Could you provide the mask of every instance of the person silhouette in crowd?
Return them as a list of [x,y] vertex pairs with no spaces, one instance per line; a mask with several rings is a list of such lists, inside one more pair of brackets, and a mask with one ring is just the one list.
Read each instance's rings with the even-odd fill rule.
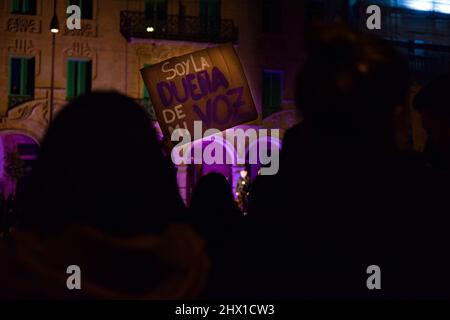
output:
[[[414,99],[414,107],[421,115],[422,121],[427,137],[423,153],[433,179],[430,185],[433,192],[430,203],[438,208],[442,213],[437,221],[440,229],[439,234],[444,235],[448,233],[448,227],[450,224],[450,203],[449,199],[450,189],[450,87],[450,72],[437,77],[421,89]],[[442,241],[448,241],[448,239]]]
[[[170,161],[163,154],[154,128],[143,110],[131,99],[115,92],[96,92],[73,99],[58,115],[52,123],[43,142],[38,162],[32,173],[30,188],[24,197],[24,209],[19,218],[19,225],[8,241],[0,243],[0,297],[15,298],[158,299],[192,298],[200,294],[207,274],[209,262],[203,247],[203,240],[189,227],[179,223],[181,215],[185,215],[185,208],[177,188],[176,173]],[[69,281],[67,271],[73,264],[81,269],[81,290],[68,290],[68,283],[77,284],[76,276]]]
[[[280,170],[278,176],[256,180],[252,202],[255,218],[262,217],[256,225],[258,237],[253,233],[252,255],[247,260],[258,266],[260,281],[253,280],[256,294],[265,297],[319,299],[397,299],[443,297],[448,294],[448,277],[444,268],[443,239],[434,236],[436,215],[429,201],[428,181],[423,160],[418,156],[407,151],[408,113],[406,98],[409,87],[408,64],[392,47],[383,40],[338,26],[317,29],[307,40],[308,58],[298,77],[296,89],[296,104],[303,121],[286,132],[280,157]],[[370,266],[379,266],[381,274],[371,277]],[[290,186],[286,188],[267,188],[280,185]],[[270,257],[262,261],[257,257]]]
[[438,77],[425,86],[416,96],[414,100],[414,107],[420,114],[422,118],[423,126],[427,134],[427,138],[424,153],[427,161],[433,168],[450,173],[450,91],[450,72]]
[[240,211],[234,199],[232,189],[230,184],[224,176],[220,173],[212,172],[200,178],[193,191],[189,209],[189,218],[192,224],[195,228],[204,238],[207,244],[207,251],[211,259],[211,273],[208,280],[208,284],[204,294],[204,298],[232,298],[237,294],[233,290],[233,284],[238,280],[238,274],[231,271],[236,263],[235,259],[236,248],[238,245],[240,232],[242,232],[244,216]]
[[237,183],[236,188],[236,194],[240,208],[243,213],[247,213],[248,207],[248,203],[249,193],[251,188],[250,181],[247,170],[241,170],[240,173]]

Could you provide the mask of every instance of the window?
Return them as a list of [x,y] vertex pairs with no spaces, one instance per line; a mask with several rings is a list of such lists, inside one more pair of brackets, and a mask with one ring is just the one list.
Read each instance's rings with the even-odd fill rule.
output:
[[10,59],[10,69],[9,92],[9,96],[25,96],[34,97],[35,72],[35,58],[28,58],[14,57]]
[[145,17],[147,21],[151,23],[153,27],[157,27],[166,22],[167,20],[167,11],[168,9],[167,0],[145,0]]
[[18,14],[22,14],[35,15],[36,13],[36,0],[11,0],[11,13]]
[[262,24],[262,29],[264,33],[274,33],[281,32],[281,7],[280,0],[263,0]]
[[67,65],[67,82],[66,95],[68,99],[70,99],[83,94],[91,91],[92,73],[92,62],[88,60],[68,60]]
[[282,104],[282,72],[280,71],[265,70],[263,73],[263,97],[262,101],[263,117],[266,117],[272,114],[281,110]]
[[69,0],[69,5],[76,5],[80,7],[81,11],[81,18],[84,19],[89,19],[87,20],[93,19],[93,0]]
[[217,33],[220,31],[221,11],[221,4],[220,0],[200,0],[200,17],[202,29],[208,32],[213,33]]

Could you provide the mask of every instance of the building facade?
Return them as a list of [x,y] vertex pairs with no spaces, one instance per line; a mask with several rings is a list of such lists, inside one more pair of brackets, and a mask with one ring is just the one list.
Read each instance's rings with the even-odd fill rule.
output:
[[[241,128],[276,128],[281,130],[281,139],[285,130],[297,122],[294,106],[293,81],[303,58],[300,42],[303,1],[272,0],[56,0],[56,12],[59,22],[59,30],[54,39],[50,29],[55,4],[53,0],[5,0],[0,3],[0,149],[4,167],[8,166],[7,154],[18,153],[24,161],[36,158],[33,145],[39,145],[45,134],[50,120],[75,96],[94,90],[115,90],[134,98],[152,115],[152,106],[139,71],[143,67],[177,56],[222,43],[233,42],[244,68],[259,115],[258,119]],[[193,165],[178,167],[178,181],[182,196],[188,202],[192,188],[199,176],[211,171],[220,171],[235,187],[239,172],[245,167],[229,165],[210,166]],[[66,23],[68,5],[79,5],[82,11],[81,30],[68,30]],[[12,194],[17,181],[3,170],[2,189],[4,194]],[[252,176],[257,174],[258,166],[247,168]],[[227,152],[235,152],[228,146],[223,145]]]

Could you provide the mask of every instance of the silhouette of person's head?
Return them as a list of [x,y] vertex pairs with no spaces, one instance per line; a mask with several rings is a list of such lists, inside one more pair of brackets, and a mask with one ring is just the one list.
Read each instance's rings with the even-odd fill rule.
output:
[[308,55],[306,63],[298,76],[296,88],[296,103],[304,120],[305,125],[324,135],[344,138],[343,140],[363,140],[365,145],[382,144],[392,144],[396,140],[394,129],[399,119],[404,121],[407,109],[403,107],[408,89],[408,67],[403,58],[386,42],[373,36],[356,32],[340,26],[332,26],[316,29],[307,40]]
[[450,152],[450,73],[448,73],[438,77],[425,86],[417,95],[414,100],[414,108],[421,114],[424,128],[427,133],[427,144],[432,144],[434,148],[446,152]]
[[225,229],[228,224],[233,224],[235,220],[239,217],[240,213],[234,200],[232,189],[231,185],[223,175],[219,173],[212,172],[200,178],[193,192],[190,204],[191,218],[199,231],[204,234],[213,234],[221,229]]
[[175,170],[163,152],[155,130],[145,111],[131,99],[118,93],[110,92],[97,92],[75,98],[60,112],[51,125],[43,142],[38,161],[33,171],[30,186],[24,202],[25,208],[21,221],[23,227],[38,228],[60,228],[67,225],[77,224],[91,226],[103,231],[120,234],[159,232],[172,220],[183,207],[182,201],[178,193]]

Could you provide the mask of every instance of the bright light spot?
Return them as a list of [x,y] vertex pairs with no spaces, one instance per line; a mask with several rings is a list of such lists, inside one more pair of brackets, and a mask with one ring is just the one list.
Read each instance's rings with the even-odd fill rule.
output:
[[437,4],[436,7],[436,11],[443,13],[450,14],[450,1],[449,3],[445,3]]
[[413,10],[424,11],[433,11],[448,14],[450,14],[450,0],[403,0],[405,1],[401,1],[400,5],[401,5],[408,8]]
[[407,3],[406,5],[411,9],[421,11],[433,11],[433,1],[429,0],[416,0],[414,1],[407,1]]
[[53,28],[50,30],[52,33],[58,33],[59,31],[59,29]]
[[154,27],[147,27],[146,31],[147,29],[147,32],[154,32],[155,28],[154,30]]

